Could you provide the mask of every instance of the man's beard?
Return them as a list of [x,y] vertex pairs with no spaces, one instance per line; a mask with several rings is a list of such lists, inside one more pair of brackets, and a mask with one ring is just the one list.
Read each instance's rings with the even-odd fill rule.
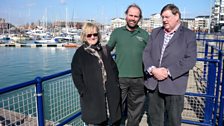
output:
[[129,22],[131,21],[127,21],[127,27],[133,30],[137,27],[137,24],[134,20],[135,24],[134,26],[129,25]]

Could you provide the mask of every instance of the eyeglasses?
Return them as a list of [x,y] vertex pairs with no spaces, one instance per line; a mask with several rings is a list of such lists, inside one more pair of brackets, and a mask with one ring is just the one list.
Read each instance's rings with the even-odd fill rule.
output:
[[162,19],[169,19],[174,16],[176,15],[162,15],[162,17],[161,15]]
[[96,37],[98,36],[98,33],[94,33],[92,34],[88,34],[86,35],[88,39],[89,38],[93,36]]

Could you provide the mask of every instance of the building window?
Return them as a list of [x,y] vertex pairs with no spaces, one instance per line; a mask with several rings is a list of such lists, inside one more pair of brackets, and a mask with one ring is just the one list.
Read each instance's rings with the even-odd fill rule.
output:
[[221,7],[221,9],[220,13],[224,13],[224,7]]
[[220,21],[224,21],[224,15],[220,15]]

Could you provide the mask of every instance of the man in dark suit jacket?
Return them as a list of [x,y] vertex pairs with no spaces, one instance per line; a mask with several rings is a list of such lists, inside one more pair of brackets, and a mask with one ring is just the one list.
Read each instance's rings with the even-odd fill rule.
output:
[[181,18],[181,14],[179,10],[174,4],[169,4],[164,6],[160,13],[162,18],[163,26],[155,29],[151,33],[149,41],[143,53],[143,58],[144,66],[145,70],[148,75],[144,85],[148,88],[149,102],[149,107],[150,125],[155,126],[162,126],[165,124],[168,126],[181,126],[181,114],[183,110],[184,104],[184,95],[186,91],[188,78],[189,70],[192,69],[196,62],[197,49],[196,44],[196,38],[195,33],[183,26],[182,25],[180,20]]

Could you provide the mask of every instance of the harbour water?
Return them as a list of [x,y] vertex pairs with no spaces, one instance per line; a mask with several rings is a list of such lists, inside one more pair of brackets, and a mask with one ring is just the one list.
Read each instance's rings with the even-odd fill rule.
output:
[[58,47],[60,48],[52,47],[45,47],[35,48],[25,47],[21,48],[9,47],[1,47],[0,50],[0,88],[20,83],[31,80],[38,76],[42,77],[43,76],[50,75],[52,74],[70,69],[70,64],[73,56],[75,52],[76,48],[70,48]]

